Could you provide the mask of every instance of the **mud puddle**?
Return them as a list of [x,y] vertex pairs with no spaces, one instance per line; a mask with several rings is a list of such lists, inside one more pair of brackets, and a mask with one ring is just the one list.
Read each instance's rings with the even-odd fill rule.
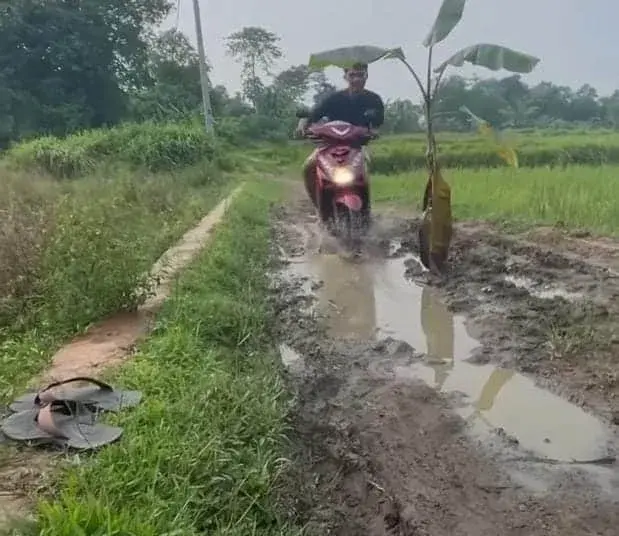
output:
[[[391,216],[378,217],[363,258],[353,263],[321,236],[309,203],[295,199],[275,211],[274,250],[285,262],[273,275],[273,302],[278,312],[277,327],[286,381],[295,398],[291,418],[293,432],[290,477],[284,493],[285,510],[312,534],[346,536],[470,536],[503,534],[511,536],[580,536],[584,534],[615,535],[619,516],[614,489],[613,465],[569,464],[573,458],[585,461],[606,455],[609,432],[591,416],[538,387],[521,372],[545,351],[543,318],[555,319],[569,307],[581,308],[581,299],[572,304],[562,298],[540,299],[504,280],[506,273],[574,291],[587,292],[589,282],[580,271],[570,280],[552,276],[552,257],[544,256],[546,269],[532,272],[528,251],[496,250],[490,243],[457,238],[456,255],[477,253],[461,274],[457,271],[449,281],[433,282],[408,254],[416,250],[414,222]],[[523,258],[508,271],[505,264],[519,254]],[[419,286],[406,280],[411,274],[427,285]]]
[[[608,492],[619,488],[619,476],[611,462],[614,436],[602,422],[579,407],[536,385],[533,380],[510,369],[466,362],[481,344],[467,333],[464,316],[452,315],[434,288],[413,283],[405,278],[406,267],[415,261],[411,256],[392,258],[399,248],[399,241],[389,244],[387,257],[351,259],[323,247],[296,257],[287,269],[291,275],[305,278],[304,292],[312,292],[317,297],[316,311],[324,318],[328,335],[334,339],[389,341],[404,341],[395,355],[379,359],[370,365],[375,374],[400,382],[421,381],[454,400],[456,412],[466,421],[468,435],[504,460],[511,476],[528,487],[541,491],[548,487],[542,472],[576,471],[574,462]],[[563,297],[577,299],[578,295],[570,295],[558,288],[539,289],[534,281],[505,276],[507,281],[543,298]],[[283,363],[299,371],[303,366],[303,357],[288,348],[282,348]],[[545,467],[531,471],[529,466],[541,464]]]

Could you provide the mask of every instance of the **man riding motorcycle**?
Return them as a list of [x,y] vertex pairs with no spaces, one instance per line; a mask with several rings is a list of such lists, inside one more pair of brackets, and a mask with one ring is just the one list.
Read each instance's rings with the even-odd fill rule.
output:
[[[368,122],[368,115],[372,116],[371,127],[376,128],[382,126],[384,119],[384,102],[378,94],[364,88],[368,77],[368,64],[356,64],[352,67],[344,70],[344,78],[349,86],[345,89],[335,92],[329,95],[312,110],[309,117],[300,119],[296,130],[299,137],[304,134],[308,126],[319,121],[325,117],[330,121],[344,121],[357,126],[366,126]],[[308,193],[313,200],[314,194],[310,185],[310,176],[319,149],[315,149],[304,163],[303,174]],[[369,160],[369,155],[365,146],[362,150],[367,163]],[[365,200],[369,206],[369,200]]]

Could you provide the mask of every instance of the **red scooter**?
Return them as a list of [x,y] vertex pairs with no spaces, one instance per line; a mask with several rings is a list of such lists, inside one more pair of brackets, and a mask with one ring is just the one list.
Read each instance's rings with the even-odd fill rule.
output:
[[[349,245],[355,245],[367,231],[370,224],[369,176],[363,153],[362,147],[377,136],[371,129],[373,111],[366,114],[368,121],[368,127],[357,126],[341,121],[329,121],[312,125],[306,130],[306,137],[318,143],[318,151],[315,163],[307,172],[304,177],[307,193],[318,211],[322,222],[333,234],[342,239]],[[310,113],[306,110],[299,110],[296,117],[307,118]]]

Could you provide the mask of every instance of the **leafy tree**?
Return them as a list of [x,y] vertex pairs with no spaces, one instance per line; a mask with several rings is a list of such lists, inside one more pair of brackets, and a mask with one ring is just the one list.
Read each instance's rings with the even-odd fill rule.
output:
[[257,108],[257,101],[265,88],[260,75],[270,75],[272,67],[278,59],[282,57],[282,52],[278,44],[280,38],[271,32],[259,27],[245,27],[239,31],[233,33],[226,38],[227,53],[242,65],[242,71],[243,95]]
[[333,84],[329,82],[324,71],[325,70],[318,70],[310,73],[310,85],[314,92],[313,99],[315,104],[316,104],[338,89]]
[[421,132],[420,118],[423,114],[422,106],[413,104],[410,100],[397,99],[385,102],[385,120],[383,130],[389,133],[396,134],[416,132]]
[[309,68],[305,65],[299,65],[288,68],[276,75],[273,83],[273,87],[287,96],[292,101],[297,102],[303,99],[309,89],[310,83],[310,77]]
[[148,56],[148,66],[147,81],[144,87],[133,92],[131,116],[137,120],[173,120],[196,114],[202,103],[198,55],[184,34],[176,30],[170,30],[161,34],[152,40]]
[[172,7],[168,0],[64,0],[14,0],[0,5],[0,90],[3,97],[0,109],[0,121],[7,126],[3,128],[4,141],[42,132],[57,134],[64,134],[80,128],[101,126],[121,121],[126,111],[127,93],[143,84],[147,70],[147,55],[149,31],[152,26],[161,23]]

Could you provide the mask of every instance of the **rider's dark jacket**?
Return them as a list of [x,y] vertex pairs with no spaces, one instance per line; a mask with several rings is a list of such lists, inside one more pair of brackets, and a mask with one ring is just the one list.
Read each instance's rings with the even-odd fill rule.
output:
[[379,95],[369,90],[364,90],[360,93],[351,93],[347,90],[342,90],[330,94],[313,109],[309,118],[309,123],[314,123],[326,117],[331,121],[344,121],[359,126],[364,126],[368,123],[364,117],[364,113],[369,110],[375,110],[375,117],[372,121],[372,126],[378,128],[384,123],[384,103]]

